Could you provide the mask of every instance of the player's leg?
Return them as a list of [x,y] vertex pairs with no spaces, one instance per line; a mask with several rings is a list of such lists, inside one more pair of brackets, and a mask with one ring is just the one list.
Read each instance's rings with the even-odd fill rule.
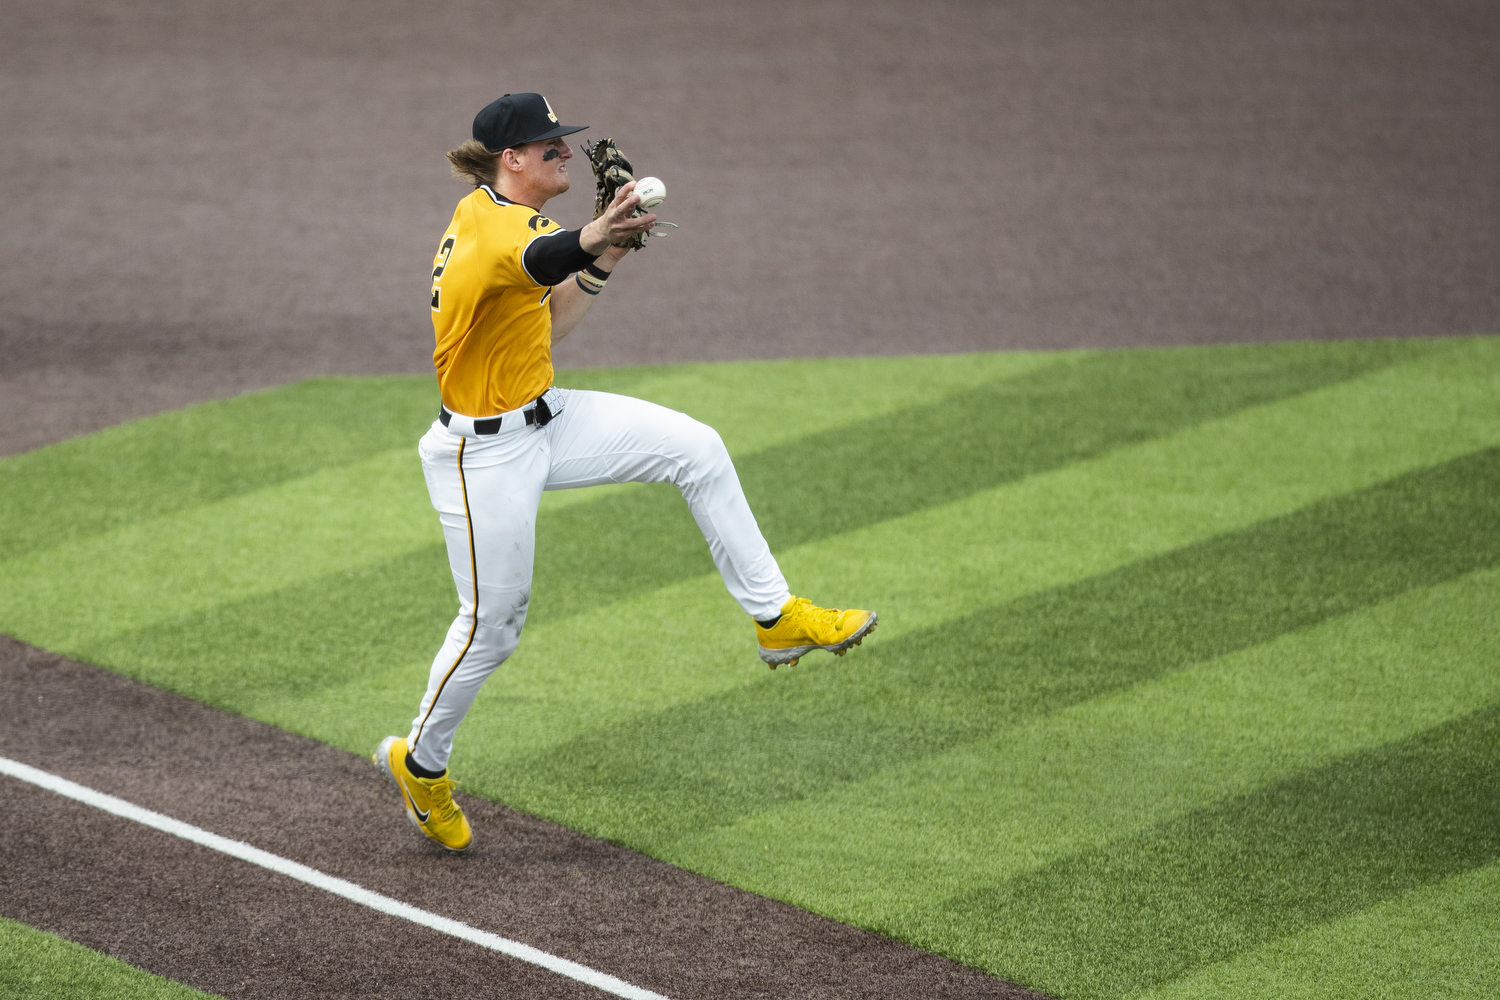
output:
[[714,562],[732,596],[752,618],[773,619],[790,596],[786,581],[750,510],[728,452],[715,430],[677,411],[631,397],[581,390],[565,390],[567,402],[563,411],[546,429],[552,443],[548,490],[627,482],[671,482],[679,488],[709,545]]
[[523,426],[491,435],[463,439],[437,424],[422,440],[420,451],[430,494],[442,525],[461,608],[431,666],[428,686],[408,738],[389,738],[376,753],[376,764],[402,790],[409,817],[422,832],[451,850],[464,850],[472,840],[468,825],[452,802],[446,770],[455,732],[485,680],[516,649],[528,610],[534,551],[535,514],[546,474],[548,441],[533,428]]
[[772,665],[795,661],[811,649],[822,648],[840,654],[861,641],[877,622],[874,612],[818,608],[805,599],[795,599],[756,522],[722,438],[710,427],[684,414],[630,396],[566,389],[567,405],[546,429],[552,445],[547,489],[564,489],[614,482],[671,482],[679,488],[702,532],[728,591],[756,622],[762,658]]
[[465,439],[436,428],[423,440],[423,464],[431,495],[442,524],[460,609],[433,664],[428,688],[409,738],[414,759],[426,769],[439,770],[446,767],[455,731],[485,679],[516,650],[527,614],[533,573],[536,510],[547,473],[547,441],[531,427],[521,426],[501,433]]

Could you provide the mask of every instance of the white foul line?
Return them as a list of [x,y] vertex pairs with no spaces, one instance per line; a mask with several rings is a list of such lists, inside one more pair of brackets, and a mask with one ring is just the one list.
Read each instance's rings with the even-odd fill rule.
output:
[[520,943],[418,908],[236,840],[232,840],[5,757],[0,757],[0,773],[22,780],[99,809],[279,873],[370,908],[507,955],[630,1000],[663,1000],[667,998],[609,975]]

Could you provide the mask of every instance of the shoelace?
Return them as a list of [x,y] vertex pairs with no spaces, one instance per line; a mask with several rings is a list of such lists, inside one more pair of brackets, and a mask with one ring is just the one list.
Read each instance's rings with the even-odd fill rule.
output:
[[791,611],[791,617],[835,625],[841,612],[839,608],[820,608],[812,604],[811,600],[804,598],[799,598]]
[[452,798],[452,792],[459,782],[449,778],[437,780],[429,789],[431,796],[431,812],[439,821],[446,822],[452,820],[459,812]]

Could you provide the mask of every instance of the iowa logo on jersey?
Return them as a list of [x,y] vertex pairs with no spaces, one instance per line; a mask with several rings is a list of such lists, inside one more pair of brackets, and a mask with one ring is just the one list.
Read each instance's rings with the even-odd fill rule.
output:
[[558,124],[559,121],[548,101],[543,96],[544,104],[547,108],[547,116],[554,124]]
[[528,220],[528,224],[531,230],[535,231],[553,224],[552,220],[547,217],[538,214],[533,216]]

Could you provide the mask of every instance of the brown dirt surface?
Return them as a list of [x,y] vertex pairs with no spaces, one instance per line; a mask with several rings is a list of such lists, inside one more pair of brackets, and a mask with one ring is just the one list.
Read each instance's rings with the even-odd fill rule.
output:
[[[1308,338],[1475,333],[1500,330],[1500,6],[1489,0],[1130,0],[1126,2],[752,2],[730,5],[651,0],[608,14],[586,4],[407,3],[402,0],[246,0],[236,3],[58,0],[0,5],[0,249],[0,455],[153,412],[313,374],[429,371],[428,265],[463,185],[449,178],[442,153],[467,138],[473,113],[503,91],[541,89],[563,119],[617,138],[639,168],[668,181],[665,217],[683,227],[626,262],[587,324],[558,348],[560,365]],[[580,157],[572,190],[547,208],[568,225],[587,220],[593,183]]]
[[[0,636],[0,754],[429,910],[561,955],[673,998],[836,997],[1026,998],[1036,994],[907,946],[727,886],[483,800],[460,798],[476,829],[475,847],[459,858],[428,845],[408,824],[398,798],[367,760]],[[0,912],[201,989],[230,997],[598,997],[599,991],[537,968],[375,912],[275,874],[1,776],[10,801],[28,803],[0,819],[6,862],[0,869]]]
[[[505,90],[543,90],[563,119],[617,138],[640,170],[665,177],[672,195],[662,214],[683,227],[627,261],[585,326],[558,347],[559,366],[1500,331],[1500,73],[1500,7],[1489,0],[1129,0],[1125,2],[749,2],[730,6],[651,0],[605,15],[596,4],[292,0],[0,3],[0,456],[152,413],[312,375],[430,371],[426,268],[463,185],[448,177],[441,153],[467,137],[472,113]],[[1009,996],[1015,988],[904,946],[746,894],[488,803],[467,800],[482,836],[475,857],[457,860],[426,850],[364,760],[0,638],[0,752],[675,996]],[[17,801],[46,801],[48,823],[8,810],[0,911],[185,982],[231,996],[583,995],[566,980],[393,921],[159,834],[0,779]],[[586,220],[592,185],[580,158],[573,190],[547,209],[569,225]]]

